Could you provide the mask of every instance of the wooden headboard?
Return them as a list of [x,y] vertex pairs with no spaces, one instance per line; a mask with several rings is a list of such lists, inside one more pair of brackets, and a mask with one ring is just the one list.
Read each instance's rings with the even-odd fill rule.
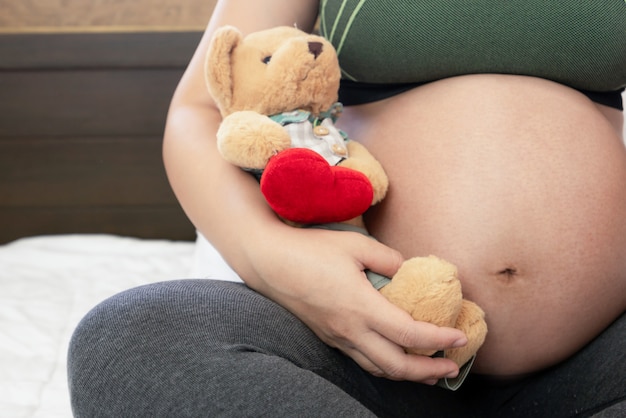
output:
[[[31,235],[66,233],[109,233],[147,238],[194,239],[194,229],[179,206],[167,182],[161,156],[161,143],[167,108],[175,87],[201,36],[202,27],[132,26],[39,28],[0,31],[0,243]],[[205,23],[209,16],[200,17]]]

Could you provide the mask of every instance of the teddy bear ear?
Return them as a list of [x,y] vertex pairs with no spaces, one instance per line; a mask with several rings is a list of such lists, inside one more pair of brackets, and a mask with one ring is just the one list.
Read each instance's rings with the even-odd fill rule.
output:
[[223,114],[230,108],[233,93],[232,84],[232,54],[235,48],[242,40],[242,33],[236,28],[232,26],[224,26],[216,30],[214,34],[207,52],[205,63],[205,80],[209,91]]

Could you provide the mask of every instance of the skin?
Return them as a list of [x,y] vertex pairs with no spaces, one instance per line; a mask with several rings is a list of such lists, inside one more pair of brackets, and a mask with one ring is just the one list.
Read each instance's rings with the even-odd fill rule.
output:
[[503,376],[519,375],[544,367],[571,354],[625,309],[626,213],[619,203],[626,201],[626,153],[618,135],[623,120],[620,112],[598,107],[574,91],[543,80],[509,76],[471,76],[433,83],[384,101],[346,109],[341,119],[352,137],[364,143],[387,169],[392,186],[387,201],[368,216],[368,224],[381,243],[354,233],[293,228],[281,223],[266,205],[256,182],[249,176],[221,159],[215,145],[215,134],[221,118],[204,85],[203,58],[212,32],[224,23],[237,26],[244,34],[279,25],[294,25],[309,31],[314,25],[318,1],[265,0],[261,1],[225,0],[219,1],[207,30],[174,95],[167,121],[163,151],[168,177],[180,203],[192,222],[216,247],[247,285],[290,310],[310,327],[324,342],[344,352],[370,373],[392,379],[434,383],[439,377],[456,375],[459,369],[450,360],[405,354],[401,345],[432,350],[463,345],[467,338],[459,331],[414,321],[404,312],[389,303],[363,278],[365,267],[390,276],[396,272],[404,257],[434,253],[459,265],[465,294],[485,308],[491,331],[480,355],[476,371]]
[[[348,110],[344,115],[345,129],[360,139],[387,169],[391,186],[387,199],[366,219],[371,233],[406,256],[435,254],[458,265],[465,296],[485,309],[490,333],[476,360],[475,372],[508,377],[530,373],[567,358],[600,332],[626,308],[626,156],[619,123],[613,124],[605,114],[614,115],[617,111],[596,105],[578,92],[546,80],[518,76],[476,75],[444,80],[387,101]],[[380,136],[389,136],[393,141],[379,141]]]

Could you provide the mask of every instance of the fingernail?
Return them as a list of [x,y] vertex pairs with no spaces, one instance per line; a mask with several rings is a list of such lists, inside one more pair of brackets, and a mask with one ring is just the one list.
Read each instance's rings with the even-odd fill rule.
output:
[[454,370],[445,375],[445,378],[454,378],[458,376],[459,371],[458,370]]
[[452,348],[456,348],[461,347],[466,345],[468,341],[466,337],[464,337],[457,340],[452,344]]

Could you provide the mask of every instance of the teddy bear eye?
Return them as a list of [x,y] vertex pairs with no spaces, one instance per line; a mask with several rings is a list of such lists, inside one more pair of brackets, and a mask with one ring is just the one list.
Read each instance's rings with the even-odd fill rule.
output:
[[264,64],[268,64],[270,61],[272,57],[270,56],[272,55],[268,56],[267,56],[262,59],[262,61]]

